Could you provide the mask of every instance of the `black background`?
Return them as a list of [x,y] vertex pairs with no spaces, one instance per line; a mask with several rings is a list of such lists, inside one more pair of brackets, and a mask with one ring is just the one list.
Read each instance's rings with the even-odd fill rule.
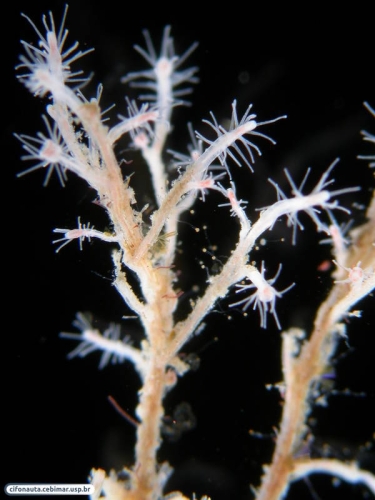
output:
[[[134,428],[115,411],[106,398],[110,395],[133,415],[139,381],[129,365],[110,366],[101,371],[97,369],[99,357],[94,354],[83,360],[67,361],[66,356],[75,343],[58,338],[59,331],[70,331],[76,311],[90,311],[104,325],[129,313],[111,285],[110,250],[99,242],[85,243],[82,253],[74,241],[56,255],[52,240],[54,227],[75,227],[78,214],[101,230],[107,222],[84,183],[72,177],[64,190],[54,177],[47,188],[42,188],[44,173],[40,171],[16,180],[16,174],[27,167],[19,160],[22,150],[13,133],[33,134],[42,129],[43,103],[31,96],[14,77],[21,40],[35,41],[35,34],[20,13],[25,12],[39,27],[42,14],[52,8],[58,25],[64,2],[18,2],[6,6],[2,44],[5,61],[2,69],[3,91],[2,113],[3,194],[2,242],[5,282],[3,289],[3,406],[4,482],[84,483],[92,466],[118,470],[133,461]],[[337,156],[342,158],[334,173],[337,188],[361,184],[362,192],[342,197],[342,203],[351,208],[355,222],[363,220],[363,205],[368,202],[375,179],[364,161],[356,160],[358,154],[370,154],[372,149],[361,140],[360,129],[375,132],[375,122],[361,104],[366,100],[375,105],[374,39],[369,13],[362,4],[330,11],[311,3],[299,8],[248,5],[249,12],[230,4],[225,12],[212,5],[207,13],[191,4],[168,7],[159,4],[122,6],[110,0],[97,7],[88,1],[72,1],[67,22],[72,42],[79,39],[82,48],[96,47],[83,63],[86,70],[95,72],[94,82],[104,84],[103,106],[118,105],[109,114],[114,121],[117,113],[125,113],[124,93],[135,94],[118,82],[125,73],[146,67],[131,46],[143,43],[141,29],[148,28],[157,46],[164,25],[171,24],[179,54],[197,39],[200,45],[189,61],[199,67],[200,82],[191,98],[192,107],[176,109],[173,132],[168,147],[185,153],[188,140],[186,125],[189,120],[202,134],[208,131],[201,122],[212,110],[219,121],[229,117],[232,100],[237,98],[239,115],[252,103],[260,121],[287,114],[288,119],[263,129],[277,141],[276,147],[259,139],[263,155],[255,164],[255,173],[233,167],[240,198],[247,199],[249,218],[256,219],[256,210],[275,201],[275,192],[267,180],[269,176],[286,189],[283,168],[287,167],[297,182],[311,166],[311,185]],[[196,428],[175,442],[165,442],[160,450],[160,461],[167,460],[176,468],[167,490],[182,489],[187,495],[208,493],[214,499],[251,499],[249,483],[258,484],[262,465],[271,459],[273,427],[278,424],[281,408],[278,393],[264,387],[280,380],[280,334],[270,316],[268,330],[260,330],[258,313],[250,311],[247,318],[229,308],[225,299],[206,320],[207,329],[184,348],[185,353],[196,352],[202,361],[198,371],[187,374],[166,400],[166,413],[170,415],[177,404],[188,401],[198,422]],[[336,395],[330,397],[328,407],[313,408],[314,454],[322,454],[322,443],[328,443],[332,457],[356,459],[358,447],[370,439],[374,431],[373,296],[362,303],[363,318],[350,321],[347,344],[342,343],[336,369]],[[291,246],[291,233],[282,220],[267,237],[268,243],[251,257],[259,263],[264,258],[271,277],[281,261],[284,266],[278,285],[281,289],[296,281],[296,286],[276,304],[283,328],[298,326],[310,330],[316,308],[329,291],[330,275],[317,269],[322,262],[331,259],[328,246],[320,244],[311,222],[303,218],[306,230],[298,235],[296,247]],[[180,286],[186,293],[186,305],[193,285],[205,283],[206,271],[215,272],[210,255],[201,250],[217,244],[216,259],[225,261],[235,241],[237,226],[225,209],[216,206],[223,201],[213,193],[205,203],[197,202],[195,214],[184,220],[197,227],[208,226],[197,235],[189,224],[181,224]],[[359,486],[333,487],[330,479],[312,478],[293,487],[289,498],[365,498],[367,492]],[[151,198],[142,164],[132,179],[142,205]],[[362,465],[375,471],[373,445],[359,455]],[[139,323],[122,321],[124,333],[137,334]],[[126,141],[117,152],[129,159]],[[265,434],[263,439],[249,436],[249,429]]]

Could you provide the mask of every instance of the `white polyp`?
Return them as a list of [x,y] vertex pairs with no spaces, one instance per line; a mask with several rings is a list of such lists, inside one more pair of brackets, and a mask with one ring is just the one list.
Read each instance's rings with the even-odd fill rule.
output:
[[247,275],[250,281],[254,284],[258,291],[258,295],[261,294],[265,297],[267,302],[271,301],[275,295],[275,291],[273,287],[268,284],[264,277],[264,273],[265,269],[262,268],[262,273],[255,269],[251,271]]
[[358,261],[355,266],[351,267],[345,267],[340,264],[335,260],[332,262],[337,266],[347,271],[347,278],[342,280],[335,280],[335,283],[349,283],[353,287],[360,285],[362,282],[373,274],[373,270],[370,268],[364,270],[361,266],[361,261]]
[[50,163],[57,163],[62,160],[61,159],[63,155],[63,151],[60,145],[50,139],[47,139],[40,150],[40,158],[45,160],[49,162]]

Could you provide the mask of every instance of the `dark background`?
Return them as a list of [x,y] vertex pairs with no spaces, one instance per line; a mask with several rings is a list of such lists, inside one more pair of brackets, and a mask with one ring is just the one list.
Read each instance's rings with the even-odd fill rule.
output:
[[[65,357],[76,344],[58,337],[59,331],[73,331],[71,324],[77,311],[92,311],[99,327],[129,314],[111,285],[110,249],[99,242],[85,243],[82,253],[74,241],[56,255],[52,240],[54,227],[75,227],[78,214],[101,230],[108,223],[83,183],[72,176],[64,190],[54,177],[47,188],[42,188],[44,173],[39,171],[16,180],[16,174],[28,166],[19,160],[22,150],[13,133],[33,134],[42,129],[43,103],[31,96],[14,77],[21,39],[36,41],[35,34],[20,13],[28,14],[40,28],[41,15],[52,8],[58,26],[65,2],[19,1],[6,6],[2,46],[6,61],[2,69],[3,90],[1,143],[3,150],[3,219],[2,246],[4,254],[5,282],[3,289],[3,403],[5,422],[2,427],[5,468],[3,482],[84,483],[92,466],[118,470],[131,463],[135,429],[116,412],[107,400],[108,394],[133,415],[139,381],[127,363],[98,370],[99,355],[68,361]],[[87,72],[95,71],[94,83],[104,83],[103,108],[115,102],[118,107],[108,114],[115,120],[116,113],[125,113],[124,94],[136,95],[118,81],[126,73],[146,66],[131,46],[143,43],[141,29],[148,28],[157,47],[165,24],[171,24],[178,54],[196,40],[200,43],[189,62],[199,67],[200,82],[191,98],[193,107],[176,109],[174,128],[168,147],[185,153],[188,140],[187,121],[204,134],[208,130],[201,122],[212,110],[219,121],[229,117],[232,100],[237,98],[239,115],[252,103],[260,121],[287,114],[289,119],[263,129],[277,141],[277,147],[260,140],[255,141],[264,154],[255,164],[255,174],[233,167],[239,197],[248,200],[248,214],[254,221],[257,209],[271,204],[276,198],[268,176],[287,188],[282,168],[288,168],[297,182],[312,167],[310,187],[336,157],[342,158],[334,173],[338,187],[362,185],[361,192],[341,197],[344,205],[351,208],[354,222],[363,221],[363,206],[368,202],[375,179],[364,161],[356,160],[358,154],[370,154],[372,149],[361,140],[360,129],[375,132],[375,122],[361,104],[366,100],[375,105],[374,37],[369,13],[360,3],[332,11],[307,4],[297,10],[286,5],[276,10],[268,3],[228,12],[210,6],[210,13],[180,3],[170,9],[155,3],[149,8],[140,3],[125,8],[110,0],[97,7],[88,1],[71,1],[68,15],[69,41],[79,40],[82,48],[96,47],[82,62]],[[210,494],[213,499],[252,499],[249,483],[258,485],[262,465],[271,459],[274,428],[278,424],[281,408],[277,391],[264,388],[280,380],[280,334],[270,316],[267,330],[260,329],[258,313],[250,310],[247,318],[229,308],[225,299],[206,320],[207,329],[184,348],[185,353],[197,353],[201,360],[200,370],[187,374],[166,400],[166,411],[170,416],[177,405],[188,401],[197,420],[196,428],[174,442],[165,441],[160,451],[160,461],[167,460],[176,468],[167,490],[181,489],[188,495]],[[347,459],[359,458],[361,464],[375,472],[373,445],[358,451],[374,432],[373,296],[360,304],[364,316],[348,324],[348,341],[341,343],[335,369],[335,391],[326,407],[314,407],[311,423],[315,438],[311,452]],[[316,308],[329,291],[329,273],[318,271],[319,264],[331,258],[328,245],[321,245],[312,224],[304,218],[305,231],[298,234],[296,247],[291,246],[291,233],[282,220],[267,237],[268,242],[251,256],[259,263],[264,258],[271,278],[281,261],[284,267],[277,285],[281,289],[296,281],[296,286],[276,304],[283,328],[297,326],[310,330]],[[193,285],[202,285],[215,264],[203,249],[217,244],[216,261],[227,259],[238,227],[225,208],[216,207],[222,200],[213,193],[205,203],[197,202],[195,214],[181,226],[180,284],[187,302]],[[293,487],[289,498],[366,498],[366,491],[359,486],[333,487],[330,478],[312,478]],[[141,205],[151,199],[142,164],[133,176],[134,186],[149,196],[138,200]],[[124,333],[137,334],[139,323],[122,321]],[[208,228],[196,237],[191,225]],[[126,141],[118,153],[129,159]],[[265,435],[262,439],[249,436],[249,429]]]

